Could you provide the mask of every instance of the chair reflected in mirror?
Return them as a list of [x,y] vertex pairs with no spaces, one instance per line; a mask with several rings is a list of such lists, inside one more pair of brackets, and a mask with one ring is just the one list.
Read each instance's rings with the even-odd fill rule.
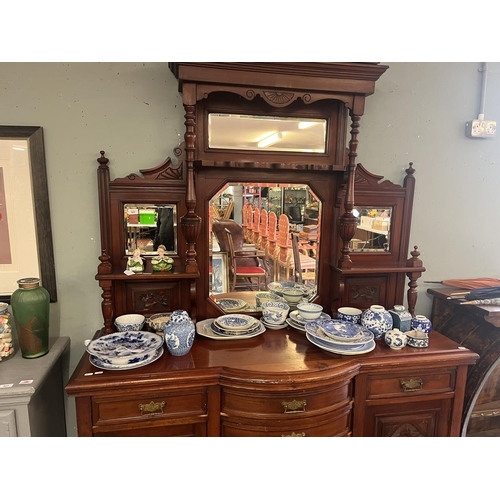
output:
[[236,251],[232,233],[226,226],[225,230],[228,247],[228,257],[230,284],[230,291],[236,291],[237,286],[240,285],[251,290],[265,290],[267,286],[267,280],[268,274],[264,268],[262,260],[259,255],[260,252],[256,249],[240,249]]
[[314,284],[316,280],[316,259],[313,258],[301,252],[299,236],[293,232],[291,236],[292,237],[293,265],[295,282],[302,283]]

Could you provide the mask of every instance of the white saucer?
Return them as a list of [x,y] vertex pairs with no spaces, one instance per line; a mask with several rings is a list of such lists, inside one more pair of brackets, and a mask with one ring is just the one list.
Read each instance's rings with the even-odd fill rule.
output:
[[261,318],[261,322],[267,329],[278,330],[285,328],[286,328],[287,324],[286,322],[277,325],[275,324],[270,324],[265,321],[262,319]]
[[155,354],[144,361],[132,364],[124,365],[112,365],[107,363],[103,363],[101,359],[93,355],[89,355],[89,360],[92,365],[98,368],[113,371],[120,371],[129,370],[142,367],[148,365],[152,363],[161,357],[164,351],[162,346]]

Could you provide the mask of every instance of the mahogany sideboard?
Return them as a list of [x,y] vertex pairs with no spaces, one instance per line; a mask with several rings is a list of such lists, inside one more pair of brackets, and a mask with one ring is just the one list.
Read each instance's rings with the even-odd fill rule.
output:
[[477,355],[434,330],[430,335],[430,346],[425,349],[406,347],[399,351],[390,350],[380,339],[372,352],[356,356],[345,356],[328,353],[311,344],[303,333],[290,329],[268,331],[251,339],[219,341],[197,335],[192,350],[186,356],[174,357],[166,350],[160,359],[147,366],[128,371],[104,371],[98,374],[85,353],[66,387],[68,395],[75,398],[78,436],[311,436],[459,436],[468,365],[476,363]]

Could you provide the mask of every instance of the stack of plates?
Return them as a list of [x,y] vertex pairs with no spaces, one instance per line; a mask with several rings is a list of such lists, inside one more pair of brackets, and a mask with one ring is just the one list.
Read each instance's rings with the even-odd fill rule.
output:
[[157,360],[163,353],[163,336],[154,333],[142,331],[128,331],[109,334],[87,343],[86,349],[90,356],[89,359],[92,365],[100,369],[115,370],[128,370],[145,366]]
[[232,299],[226,298],[228,299],[220,299],[216,300],[217,305],[225,311],[229,313],[233,313],[245,310],[249,305],[246,301],[239,299]]
[[308,321],[305,325],[306,336],[309,341],[318,347],[329,352],[345,355],[352,355],[368,353],[373,350],[376,346],[373,333],[364,327],[360,325],[332,319]]
[[[305,332],[305,324],[310,321],[305,320],[302,318],[297,310],[295,310],[290,312],[289,316],[286,320],[287,324],[292,327],[300,331]],[[326,313],[322,312],[320,317],[315,321],[327,319],[330,319],[330,316]]]
[[214,319],[205,320],[197,323],[197,331],[200,335],[218,340],[241,339],[250,338],[264,333],[266,329],[264,325],[257,319],[249,315],[237,314],[227,314]]

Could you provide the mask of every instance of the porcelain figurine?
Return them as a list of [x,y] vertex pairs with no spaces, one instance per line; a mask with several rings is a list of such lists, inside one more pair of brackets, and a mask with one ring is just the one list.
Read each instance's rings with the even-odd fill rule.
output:
[[171,270],[174,262],[174,260],[166,255],[165,254],[166,249],[164,245],[159,245],[157,250],[159,254],[151,259],[152,269],[153,272],[166,272]]
[[373,305],[363,312],[361,318],[361,325],[364,326],[374,334],[375,339],[379,339],[383,337],[385,333],[393,328],[393,322],[391,314],[381,305]]
[[164,326],[164,333],[165,343],[170,353],[175,356],[182,356],[189,353],[193,344],[195,335],[195,326],[188,313],[183,310],[175,310],[170,317],[170,321]]
[[132,256],[128,258],[127,265],[127,270],[131,271],[135,273],[142,273],[144,270],[144,264],[143,260],[140,255],[140,250],[138,247],[134,252]]
[[406,310],[406,308],[402,305],[395,305],[393,309],[388,312],[392,315],[393,323],[393,328],[397,328],[402,332],[406,332],[411,330],[411,324],[412,316],[410,312]]
[[407,343],[407,335],[398,328],[394,328],[385,333],[384,338],[385,342],[391,349],[398,350],[404,347]]
[[411,329],[427,333],[428,335],[432,330],[432,324],[430,320],[425,316],[421,315],[417,315],[412,319],[411,324]]

